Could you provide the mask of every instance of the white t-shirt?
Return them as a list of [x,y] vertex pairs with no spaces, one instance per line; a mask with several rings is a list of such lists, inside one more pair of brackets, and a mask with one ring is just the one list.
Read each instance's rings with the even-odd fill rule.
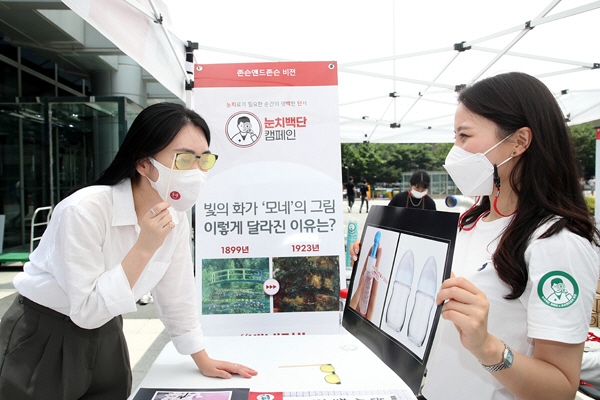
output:
[[59,203],[54,210],[49,224],[37,248],[31,255],[22,272],[15,277],[14,284],[19,293],[37,303],[69,316],[74,323],[85,329],[93,329],[101,326],[116,316],[137,310],[136,301],[147,292],[152,291],[158,315],[166,327],[177,350],[183,354],[192,354],[205,348],[197,309],[191,252],[189,244],[189,224],[184,213],[170,210],[176,227],[168,235],[163,244],[155,253],[132,289],[121,265],[121,261],[137,241],[140,231],[134,206],[131,182],[127,179],[120,184],[113,186],[92,186],[79,190]]
[[[458,234],[453,262],[453,271],[458,276],[463,276],[485,293],[490,304],[488,320],[488,332],[504,341],[513,351],[532,357],[534,349],[534,338],[573,344],[584,342],[587,337],[589,322],[597,281],[599,264],[598,257],[590,243],[581,237],[565,229],[549,238],[532,240],[524,254],[529,270],[529,279],[524,293],[516,300],[506,300],[502,297],[510,293],[510,287],[499,279],[491,259],[500,237],[512,218],[502,218],[491,222],[479,221],[472,231],[462,231]],[[452,322],[441,319],[431,355],[427,364],[428,373],[422,393],[428,400],[475,399],[480,400],[517,399],[506,389],[488,372],[483,369],[476,358],[462,346],[457,330]],[[547,222],[534,235],[535,239],[552,224]]]

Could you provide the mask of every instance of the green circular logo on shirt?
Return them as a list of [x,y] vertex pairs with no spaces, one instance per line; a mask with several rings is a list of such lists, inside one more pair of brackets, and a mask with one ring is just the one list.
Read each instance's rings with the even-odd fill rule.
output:
[[577,283],[572,276],[562,271],[552,271],[543,276],[538,285],[538,294],[541,300],[547,305],[554,308],[565,308],[570,306],[577,300],[579,293],[579,288]]

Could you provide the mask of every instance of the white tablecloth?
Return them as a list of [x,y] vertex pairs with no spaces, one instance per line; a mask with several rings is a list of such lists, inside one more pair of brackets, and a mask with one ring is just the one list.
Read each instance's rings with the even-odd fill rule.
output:
[[[403,394],[407,400],[414,400],[415,396],[401,379],[364,345],[351,335],[263,336],[206,337],[206,350],[211,358],[229,361],[245,365],[258,371],[258,375],[249,379],[234,375],[230,380],[204,377],[199,371],[190,356],[179,355],[171,343],[167,344],[137,388],[133,392],[129,399],[133,399],[139,388],[184,389],[221,388],[248,388],[252,391],[276,392],[305,391],[319,391],[323,392],[342,391],[350,392],[394,389]],[[332,363],[342,384],[330,384],[325,381],[325,373],[321,372],[319,366],[293,367],[281,367],[293,365],[322,364]],[[356,346],[356,350],[344,350],[340,345],[350,344]]]

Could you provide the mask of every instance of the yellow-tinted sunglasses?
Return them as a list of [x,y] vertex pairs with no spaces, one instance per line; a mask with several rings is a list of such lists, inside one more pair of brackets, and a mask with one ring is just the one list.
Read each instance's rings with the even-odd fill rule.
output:
[[198,160],[198,165],[200,169],[206,171],[211,169],[215,164],[219,156],[211,153],[206,153],[199,155],[200,156],[190,153],[177,153],[175,157],[174,163],[176,168],[180,170],[185,170],[190,169],[193,165],[197,158]]
[[341,380],[337,374],[335,374],[335,370],[333,366],[330,364],[325,364],[320,366],[320,370],[323,372],[329,374],[325,376],[326,383],[327,382],[333,384],[341,384]]

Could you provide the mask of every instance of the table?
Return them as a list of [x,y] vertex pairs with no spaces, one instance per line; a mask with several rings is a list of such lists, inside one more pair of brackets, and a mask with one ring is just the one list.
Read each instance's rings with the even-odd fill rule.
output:
[[[133,399],[139,388],[183,389],[238,388],[248,388],[254,392],[305,392],[309,391],[332,392],[351,392],[394,389],[404,395],[396,400],[414,400],[415,396],[403,381],[362,343],[351,335],[347,334],[334,335],[266,336],[205,337],[206,349],[211,358],[230,361],[248,366],[258,371],[258,375],[249,379],[235,375],[229,380],[206,377],[200,373],[190,356],[180,355],[170,341],[159,355],[138,387],[133,392],[129,399]],[[340,378],[341,384],[330,384],[325,381],[325,373],[321,372],[319,366],[291,367],[281,368],[282,366],[316,364],[329,364],[333,365],[336,373]],[[344,350],[339,345],[356,345],[356,350]]]

